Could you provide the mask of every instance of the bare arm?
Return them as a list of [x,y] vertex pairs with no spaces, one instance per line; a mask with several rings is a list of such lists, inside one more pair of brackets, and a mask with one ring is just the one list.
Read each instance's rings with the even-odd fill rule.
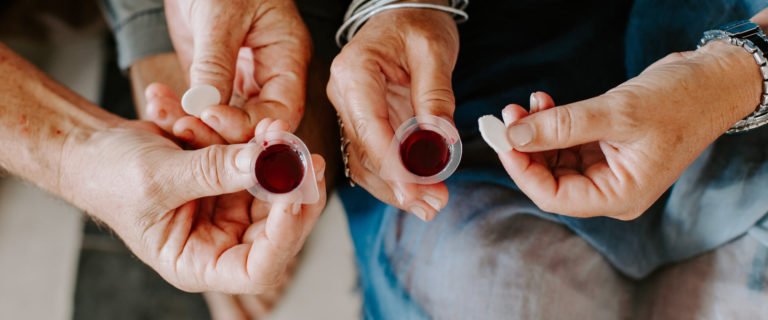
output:
[[10,172],[32,182],[53,193],[66,197],[63,191],[68,187],[60,185],[63,146],[68,143],[76,144],[85,137],[97,130],[115,126],[121,119],[105,111],[57,83],[5,46],[0,43],[0,102],[0,165]]

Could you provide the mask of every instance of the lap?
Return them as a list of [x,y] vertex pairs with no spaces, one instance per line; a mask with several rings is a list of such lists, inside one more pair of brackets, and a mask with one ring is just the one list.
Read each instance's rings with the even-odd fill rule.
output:
[[451,201],[433,222],[425,223],[403,212],[391,217],[382,227],[382,251],[397,284],[404,292],[403,297],[411,300],[429,317],[439,319],[467,318],[490,319],[500,318],[595,319],[637,318],[678,319],[683,315],[693,318],[758,318],[768,312],[768,286],[766,268],[768,264],[768,248],[748,236],[742,237],[716,250],[661,269],[644,280],[634,281],[623,276],[589,244],[566,227],[539,211],[526,197],[515,190],[487,183],[450,184]]
[[436,318],[535,318],[554,319],[561,318],[614,319],[630,304],[631,282],[620,275],[586,242],[561,224],[542,218],[541,212],[523,195],[513,190],[489,184],[449,186],[452,196],[449,204],[433,222],[423,223],[407,214],[400,214],[392,220],[383,238],[384,252],[400,285],[411,299],[421,307],[426,315]]

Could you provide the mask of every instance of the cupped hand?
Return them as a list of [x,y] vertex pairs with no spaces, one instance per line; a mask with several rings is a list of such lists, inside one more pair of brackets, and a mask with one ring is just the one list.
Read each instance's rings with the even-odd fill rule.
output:
[[[71,194],[64,195],[112,228],[135,254],[174,286],[187,291],[217,291],[229,293],[260,293],[280,285],[285,273],[286,267],[299,250],[313,227],[325,204],[324,160],[315,154],[312,158],[321,196],[316,204],[265,203],[257,200],[244,189],[252,185],[253,178],[249,167],[254,156],[247,145],[215,145],[192,151],[185,151],[162,135],[162,130],[149,122],[125,122],[123,127],[104,130],[92,135],[71,135],[81,143],[68,143],[61,158],[66,160],[61,185],[72,186]],[[261,126],[258,130],[285,130],[288,126],[285,122],[276,121]],[[78,145],[88,145],[86,149],[74,148]]]
[[641,215],[669,188],[704,149],[736,122],[756,109],[762,88],[762,78],[753,57],[742,49],[722,42],[714,42],[696,51],[671,54],[646,69],[643,73],[598,97],[557,107],[546,94],[536,93],[532,100],[536,106],[530,115],[519,105],[508,105],[502,113],[508,126],[508,138],[515,150],[498,154],[502,163],[519,188],[543,210],[575,217],[606,216],[624,220],[633,219]]
[[218,88],[222,95],[221,105],[206,108],[199,119],[189,119],[184,122],[191,131],[218,135],[229,143],[241,143],[249,140],[257,123],[264,118],[281,119],[287,121],[292,132],[297,128],[304,110],[306,76],[311,53],[311,42],[309,34],[293,2],[285,0],[229,1],[201,0],[165,0],[165,7],[171,38],[190,86],[208,84]]
[[400,9],[380,13],[369,20],[342,50],[332,63],[331,75],[327,88],[328,95],[344,124],[345,137],[350,141],[348,149],[352,179],[382,201],[413,213],[423,220],[430,220],[448,201],[448,191],[444,184],[424,185],[387,181],[381,174],[382,163],[390,150],[390,144],[398,125],[414,115],[434,115],[452,121],[455,105],[451,82],[451,76],[457,57],[459,45],[457,28],[451,16],[440,11],[415,9]]

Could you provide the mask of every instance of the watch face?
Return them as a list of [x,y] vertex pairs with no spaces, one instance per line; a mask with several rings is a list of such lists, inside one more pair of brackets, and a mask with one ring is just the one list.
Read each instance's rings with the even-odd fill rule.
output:
[[753,32],[760,29],[758,25],[748,20],[744,20],[740,21],[735,21],[722,26],[718,29],[731,33],[734,36],[740,36],[744,34]]

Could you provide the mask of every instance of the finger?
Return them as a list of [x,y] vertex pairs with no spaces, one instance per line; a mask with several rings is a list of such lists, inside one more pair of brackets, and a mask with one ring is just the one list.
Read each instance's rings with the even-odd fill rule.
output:
[[242,76],[246,80],[238,82],[243,85],[241,90],[246,100],[243,109],[253,123],[264,117],[271,117],[288,121],[292,130],[297,129],[305,108],[307,72],[310,59],[309,50],[304,43],[309,43],[309,38],[304,39],[297,34],[304,34],[297,31],[296,39],[278,44],[264,46],[255,40],[250,44],[254,48],[243,52],[242,58],[250,63],[241,63],[240,65],[253,67],[238,68],[238,77]]
[[[220,11],[229,9],[225,6],[202,6],[192,7],[198,11],[192,13],[191,23],[194,46],[190,71],[190,87],[207,84],[215,87],[220,91],[222,98],[221,104],[227,104],[232,93],[232,87],[235,76],[238,51],[243,43],[247,29],[242,26],[242,22],[237,19],[220,19],[232,14]],[[204,9],[208,12],[199,12]]]
[[224,105],[208,106],[201,114],[201,120],[208,126],[214,130],[224,139],[229,143],[241,143],[247,141],[252,138],[255,126],[259,120],[273,117],[251,118],[248,114],[241,109],[236,107]]
[[[384,66],[368,61],[360,61],[354,56],[357,52],[347,50],[334,60],[331,79],[328,86],[328,94],[331,101],[338,110],[344,124],[345,136],[351,139],[350,150],[350,167],[354,176],[357,177],[358,173],[379,191],[373,192],[375,196],[401,209],[410,211],[425,220],[429,220],[448,202],[448,192],[443,183],[428,186],[390,181],[383,181],[380,177],[382,165],[391,150],[390,145],[394,135],[387,104],[387,84],[381,68],[391,71],[386,73],[397,79],[402,80],[404,74],[397,74],[398,69],[389,70],[390,66]],[[435,113],[439,116],[450,116],[452,112],[429,111],[425,106],[425,112]],[[431,103],[435,102],[427,98],[426,102]],[[366,190],[375,190],[367,187]],[[430,200],[431,204],[424,200]]]
[[[298,208],[300,214],[305,221],[302,233],[305,238],[313,227],[319,215],[323,208],[326,197],[325,190],[325,179],[324,174],[326,165],[324,159],[320,156],[316,154],[312,156],[315,177],[320,195],[320,200],[316,203],[304,205],[298,204],[293,204],[290,208],[292,212]],[[270,204],[259,200],[255,200],[252,211],[258,211],[251,214],[255,217],[268,217],[267,213],[272,210]],[[243,237],[243,242],[252,242],[262,232],[266,232],[264,228],[260,227],[260,224],[255,224],[249,228]],[[271,226],[268,219],[267,225]],[[253,220],[258,220],[258,218]]]
[[174,123],[172,130],[173,134],[193,148],[197,149],[206,147],[217,144],[228,144],[225,140],[220,137],[217,133],[207,126],[199,119],[193,116],[185,115]]
[[259,122],[254,130],[254,136],[259,137],[265,135],[269,131],[286,131],[290,130],[290,127],[286,121],[282,120],[275,120],[271,118],[266,118],[259,121]]
[[328,87],[328,95],[331,101],[337,109],[344,125],[345,135],[351,141],[367,169],[378,174],[381,169],[381,162],[385,159],[395,132],[389,122],[389,116],[386,103],[386,84],[379,67],[366,63],[356,61],[344,62],[350,59],[343,51],[334,61],[332,68],[332,75]]
[[161,128],[168,133],[172,133],[173,126],[178,119],[186,115],[181,106],[179,99],[171,89],[164,84],[154,83],[149,86],[145,92],[147,103],[146,109],[148,118]]
[[[583,174],[569,174],[556,178],[546,165],[532,161],[529,154],[515,150],[504,153],[500,153],[499,157],[507,172],[521,190],[544,211],[579,217],[589,217],[599,215],[610,202],[608,195],[615,194],[612,187],[618,185],[617,180],[605,161],[594,165]],[[521,106],[513,105],[508,107],[507,113],[513,123],[523,118],[527,113]]]
[[413,214],[425,221],[432,220],[441,209],[447,204],[449,197],[449,193],[447,188],[444,183],[438,183],[430,185],[421,185],[410,183],[402,183],[382,180],[379,175],[373,173],[360,163],[360,157],[354,152],[354,148],[349,148],[350,155],[349,160],[349,164],[351,171],[351,178],[378,199],[386,203]]
[[162,97],[173,98],[178,99],[178,98],[173,90],[165,84],[157,82],[149,84],[145,90],[145,98],[148,100],[158,97]]
[[595,164],[600,162],[605,161],[605,157],[600,147],[599,143],[589,143],[581,147],[579,151],[581,160],[581,165],[580,172],[586,172],[588,168]]
[[266,118],[259,121],[254,131],[254,136],[261,136],[265,134],[270,126],[274,121],[274,119],[270,118]]
[[[277,203],[273,204],[268,217],[262,239],[255,240],[247,261],[248,274],[256,278],[271,279],[279,279],[283,276],[286,266],[303,245],[309,232],[314,226],[326,203],[325,178],[317,180],[318,186],[321,196],[320,201],[306,205],[287,203]],[[325,161],[318,155],[312,155],[316,178],[323,175],[325,168]],[[296,206],[300,207],[296,211]]]
[[579,170],[580,165],[579,160],[577,154],[573,151],[569,149],[563,149],[558,151],[559,154],[556,165],[554,167],[553,173],[556,178],[562,176],[569,174],[582,174]]
[[553,108],[555,105],[554,101],[549,94],[540,91],[536,91],[531,94],[529,100],[530,100],[529,113],[533,114],[534,113],[545,110]]
[[[530,109],[532,110],[528,113],[534,113],[550,109],[555,107],[554,100],[545,92],[538,91],[531,94]],[[559,150],[547,150],[549,151],[537,152],[530,155],[533,161],[534,161],[550,168],[555,168],[559,159]]]
[[290,126],[287,121],[283,120],[277,120],[270,123],[267,129],[267,131],[288,131],[290,130]]
[[[255,36],[247,39],[245,44],[253,48],[242,48],[239,52],[233,99],[246,100],[242,108],[230,106],[220,106],[208,108],[202,115],[203,121],[215,130],[230,143],[244,142],[251,138],[254,126],[262,119],[267,117],[286,120],[290,126],[290,132],[294,131],[298,126],[304,111],[306,75],[309,61],[308,49],[302,45],[303,39],[294,39],[279,44],[261,43]],[[297,38],[301,38],[302,33],[297,31]]]
[[205,301],[212,319],[247,319],[248,315],[240,307],[236,296],[217,292],[204,292],[203,295]]
[[424,52],[429,52],[420,47],[413,48],[409,47],[409,63],[411,82],[411,101],[415,115],[432,115],[442,117],[446,119],[452,120],[455,107],[455,100],[452,88],[452,75],[455,59],[447,56],[444,52],[439,52],[430,59],[424,59]]
[[301,205],[300,213],[304,220],[304,227],[302,237],[302,244],[316,224],[317,221],[325,206],[327,197],[325,175],[326,162],[319,154],[313,154],[312,159],[315,177],[320,195],[320,199],[318,202],[311,204],[307,204]]
[[223,226],[227,224],[232,224],[233,231],[227,233],[236,234],[242,234],[251,223],[250,215],[242,209],[250,206],[253,198],[251,194],[246,191],[241,191],[234,193],[221,195],[215,198],[214,209],[213,207],[211,218],[214,224],[225,229]]
[[611,121],[606,99],[599,97],[538,112],[512,123],[507,130],[509,141],[518,151],[530,152],[566,148],[598,140],[611,135]]
[[565,168],[555,174],[546,167],[538,163],[533,162],[522,152],[513,150],[499,155],[499,156],[507,172],[519,188],[543,211],[577,217],[590,217],[613,214],[604,210],[612,204],[610,195],[615,195],[612,186],[618,185],[617,180],[605,162],[593,165],[583,174]]
[[206,148],[193,151],[173,151],[163,157],[164,161],[157,165],[157,172],[165,178],[160,181],[166,181],[169,185],[161,187],[171,188],[169,202],[177,202],[176,206],[187,201],[204,197],[237,192],[252,186],[255,179],[251,170],[250,165],[256,156],[255,147],[247,145],[214,145]]

